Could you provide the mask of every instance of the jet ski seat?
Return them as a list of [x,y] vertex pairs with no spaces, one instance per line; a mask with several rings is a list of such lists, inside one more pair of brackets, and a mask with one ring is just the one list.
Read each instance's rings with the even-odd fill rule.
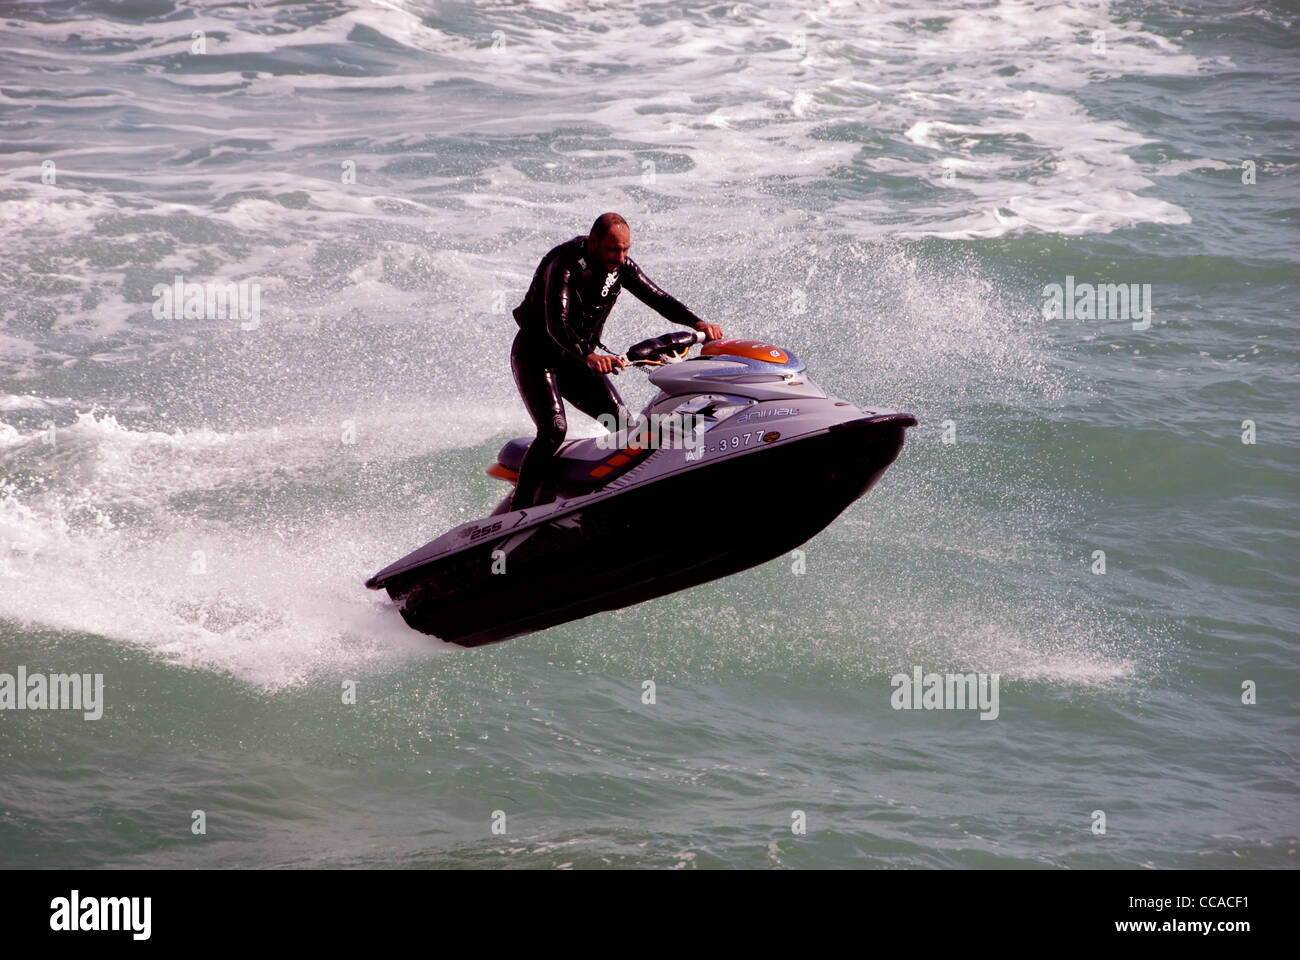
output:
[[[552,459],[549,485],[564,488],[578,487],[596,489],[627,470],[641,459],[646,451],[637,449],[630,452],[608,445],[600,446],[597,438],[581,438],[564,442]],[[534,438],[517,438],[505,443],[498,455],[498,464],[517,473]]]

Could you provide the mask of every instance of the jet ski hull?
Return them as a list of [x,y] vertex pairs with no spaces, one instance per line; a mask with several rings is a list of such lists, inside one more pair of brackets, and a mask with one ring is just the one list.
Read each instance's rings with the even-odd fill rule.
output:
[[[415,563],[430,544],[372,578],[368,586],[385,589],[396,602],[406,622],[415,629],[468,647],[491,643],[654,598],[742,571],[787,553],[817,534],[871,488],[900,452],[906,429],[917,422],[908,414],[886,414],[839,423],[824,430],[683,470],[560,509],[525,528],[509,525],[510,515],[460,534],[480,541]],[[709,514],[710,502],[717,502],[717,512]]]

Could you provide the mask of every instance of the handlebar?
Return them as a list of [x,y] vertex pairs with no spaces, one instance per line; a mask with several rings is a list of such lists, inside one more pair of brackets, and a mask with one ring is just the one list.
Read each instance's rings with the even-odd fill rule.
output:
[[691,347],[704,341],[708,335],[703,331],[678,331],[641,341],[631,346],[620,358],[629,365],[640,366],[657,366],[682,360]]

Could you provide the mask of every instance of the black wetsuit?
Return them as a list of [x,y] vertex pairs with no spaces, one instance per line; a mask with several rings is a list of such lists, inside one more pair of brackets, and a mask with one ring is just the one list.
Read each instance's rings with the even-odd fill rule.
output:
[[549,466],[568,429],[562,397],[593,419],[605,413],[617,418],[624,409],[621,398],[607,376],[594,372],[586,363],[586,357],[599,346],[603,325],[622,288],[671,321],[693,327],[701,320],[680,302],[655,285],[629,257],[616,272],[607,274],[602,263],[592,263],[587,251],[587,236],[576,237],[553,248],[542,258],[523,302],[512,312],[520,329],[512,347],[511,364],[516,383],[539,433],[525,454],[511,508],[519,509],[536,503]]

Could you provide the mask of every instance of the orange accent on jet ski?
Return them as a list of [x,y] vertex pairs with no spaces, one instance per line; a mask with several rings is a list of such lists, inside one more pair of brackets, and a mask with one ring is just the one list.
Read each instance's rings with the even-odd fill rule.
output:
[[710,341],[701,348],[701,356],[737,356],[766,362],[783,364],[788,362],[788,356],[784,350],[769,343],[753,340],[733,339]]
[[486,470],[487,475],[512,482],[517,482],[519,473],[499,463],[495,463]]
[[616,467],[620,467],[632,461],[647,449],[634,444],[630,444],[610,457],[601,464],[589,471],[589,476],[596,478],[601,478],[612,472]]

